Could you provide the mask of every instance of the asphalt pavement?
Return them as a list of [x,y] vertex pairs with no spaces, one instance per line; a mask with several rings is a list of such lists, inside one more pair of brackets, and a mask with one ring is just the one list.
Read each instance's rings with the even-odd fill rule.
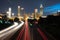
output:
[[35,23],[31,24],[30,22],[26,21],[25,21],[24,25],[11,37],[10,40],[56,40],[52,35],[47,32],[46,33],[46,29],[45,31],[38,23]]

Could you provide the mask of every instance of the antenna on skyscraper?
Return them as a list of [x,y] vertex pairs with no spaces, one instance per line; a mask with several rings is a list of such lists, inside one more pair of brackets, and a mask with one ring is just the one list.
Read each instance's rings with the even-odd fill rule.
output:
[[40,8],[40,16],[44,15],[43,14],[43,5],[41,3]]

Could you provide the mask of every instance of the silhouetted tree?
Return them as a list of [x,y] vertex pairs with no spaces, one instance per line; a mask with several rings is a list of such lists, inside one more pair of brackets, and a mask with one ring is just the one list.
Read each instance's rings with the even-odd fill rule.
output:
[[17,17],[13,20],[16,22],[19,22],[19,19]]

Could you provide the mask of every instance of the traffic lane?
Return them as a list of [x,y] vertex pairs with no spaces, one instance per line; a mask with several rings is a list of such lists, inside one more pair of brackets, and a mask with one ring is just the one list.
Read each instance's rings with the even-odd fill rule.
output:
[[24,25],[23,27],[19,32],[18,37],[17,35],[16,40],[23,40],[25,29]]
[[37,24],[32,24],[32,26],[29,25],[30,28],[31,40],[43,40],[43,39],[37,30],[38,26]]
[[4,39],[9,39],[9,38],[15,34],[22,26],[22,25],[25,23],[21,21],[21,22],[18,26],[14,26],[16,27],[12,29],[8,32],[10,32],[12,33],[8,33],[10,34],[6,37],[8,38],[5,37]]
[[13,23],[15,24],[5,29],[0,31],[0,40],[4,39],[8,36],[13,32],[12,28],[18,25],[18,23]]
[[[12,36],[9,40],[17,40],[17,38],[22,29],[23,29],[24,25]],[[21,40],[24,38],[22,36],[22,39]]]
[[[47,28],[46,26],[43,27],[43,26],[40,26],[40,24],[38,24],[38,21],[35,21],[34,24],[37,25],[40,31],[42,31],[48,37],[48,40],[56,40],[56,38],[51,34],[47,32],[47,30],[44,29]],[[48,27],[50,27],[48,26]]]
[[[46,30],[45,31],[43,27],[41,27],[39,24],[36,24],[34,23],[32,24],[29,22],[30,32],[32,36],[31,36],[31,39],[33,39],[36,40],[39,39],[39,40],[43,40],[43,38],[42,37],[47,36],[44,39],[48,39],[48,40],[57,40],[50,34]],[[40,34],[38,33],[40,29]],[[44,35],[41,37],[41,35]],[[31,25],[30,24],[31,24]],[[42,34],[41,34],[42,33]],[[38,36],[37,35],[38,35]],[[38,38],[37,38],[38,37]],[[47,37],[47,38],[46,38]]]
[[[48,38],[48,40],[57,40],[52,34],[47,31],[51,31],[49,30],[51,29],[47,30],[47,26],[42,26],[38,24],[39,25],[38,28],[41,29],[42,29],[42,30]],[[48,25],[48,27],[49,27],[49,26]]]
[[24,39],[22,40],[30,40],[30,35],[29,31],[28,22],[26,19],[23,27],[25,27],[25,30],[22,38]]
[[11,38],[9,39],[14,40],[26,40],[24,39],[25,37],[25,32],[28,39],[27,33],[28,31],[28,22],[26,20],[25,22],[21,29],[19,29],[17,33]]
[[35,29],[31,28],[30,31],[31,36],[31,40],[43,40],[41,36],[37,30],[38,29]]

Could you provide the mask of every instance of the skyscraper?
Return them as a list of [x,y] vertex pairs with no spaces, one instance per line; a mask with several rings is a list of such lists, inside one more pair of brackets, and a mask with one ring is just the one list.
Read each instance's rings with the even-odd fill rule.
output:
[[18,6],[18,17],[20,17],[20,6]]
[[43,5],[41,3],[40,8],[40,16],[44,15],[43,14]]
[[10,18],[12,17],[11,8],[9,8],[9,10],[7,12],[7,17]]
[[34,12],[34,17],[36,20],[37,12],[38,14],[38,9],[35,9]]

